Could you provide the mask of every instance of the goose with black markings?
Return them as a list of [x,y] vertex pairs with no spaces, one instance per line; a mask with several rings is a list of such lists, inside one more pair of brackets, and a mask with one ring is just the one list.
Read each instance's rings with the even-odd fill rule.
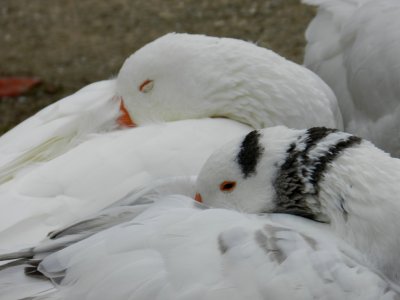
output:
[[200,202],[215,207],[234,209],[249,213],[285,213],[299,216],[322,223],[327,223],[337,236],[346,241],[365,255],[372,265],[398,284],[400,280],[400,264],[398,258],[400,247],[399,229],[400,225],[400,188],[398,182],[400,178],[400,160],[390,156],[367,141],[353,135],[324,127],[311,128],[307,130],[297,130],[279,126],[252,132],[225,145],[208,159],[199,175],[196,199]]

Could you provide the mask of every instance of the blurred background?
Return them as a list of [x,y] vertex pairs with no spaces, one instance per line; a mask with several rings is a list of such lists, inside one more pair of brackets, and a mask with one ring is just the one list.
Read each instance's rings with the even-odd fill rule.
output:
[[269,48],[289,59],[302,63],[304,44],[304,33],[308,23],[314,15],[314,9],[301,4],[299,0],[149,0],[142,1],[127,0],[1,0],[0,11],[0,77],[17,76],[25,76],[39,78],[42,83],[21,96],[0,98],[0,135],[47,105],[70,94],[91,82],[111,78],[117,74],[125,59],[143,45],[168,32],[185,32],[238,38],[254,42],[261,46]]

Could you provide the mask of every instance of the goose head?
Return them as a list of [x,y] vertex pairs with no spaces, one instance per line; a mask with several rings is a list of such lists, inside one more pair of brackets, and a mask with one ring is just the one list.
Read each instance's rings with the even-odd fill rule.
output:
[[142,124],[194,118],[221,117],[233,119],[256,128],[260,128],[282,124],[296,128],[316,126],[342,127],[341,119],[333,93],[315,74],[301,66],[287,60],[271,51],[241,40],[200,35],[170,33],[153,41],[137,51],[126,60],[117,78],[117,92],[122,98],[127,111],[138,125]]
[[325,182],[325,174],[330,171],[331,165],[346,149],[361,144],[361,139],[346,133],[323,127],[316,127],[305,130],[294,130],[282,126],[278,126],[252,132],[227,144],[211,155],[198,175],[196,200],[209,206],[233,209],[249,213],[285,213],[297,215],[321,222],[330,223],[333,218],[343,220],[347,216],[339,197],[333,195],[341,189],[332,189],[332,193],[319,192],[327,186],[343,184],[338,178],[331,182]]

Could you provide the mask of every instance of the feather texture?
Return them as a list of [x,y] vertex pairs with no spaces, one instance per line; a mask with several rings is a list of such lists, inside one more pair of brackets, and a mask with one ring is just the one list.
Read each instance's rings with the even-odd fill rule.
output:
[[[47,253],[39,267],[40,272],[52,280],[52,287],[37,285],[24,291],[31,291],[30,299],[143,299],[219,299],[226,297],[233,299],[346,299],[397,299],[396,287],[370,268],[361,254],[333,235],[328,226],[289,215],[249,215],[223,209],[208,209],[201,207],[185,196],[172,195],[164,191],[159,194],[150,193],[154,203],[133,219],[108,228],[52,254]],[[9,297],[25,280],[11,280],[5,286],[4,281],[9,272],[17,273],[16,267],[0,271],[0,283],[2,297]]]
[[346,130],[370,140],[385,151],[390,152],[393,156],[400,157],[400,135],[398,129],[400,125],[400,89],[398,83],[400,79],[400,62],[398,55],[400,48],[400,20],[398,16],[400,12],[400,3],[395,0],[383,0],[379,1],[365,0],[303,0],[306,4],[318,5],[318,12],[306,31],[307,44],[305,53],[304,64],[319,75],[335,92],[341,109]]

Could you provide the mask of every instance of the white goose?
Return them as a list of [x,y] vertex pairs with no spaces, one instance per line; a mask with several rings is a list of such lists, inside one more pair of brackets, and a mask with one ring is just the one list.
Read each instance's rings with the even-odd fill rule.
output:
[[318,12],[306,31],[307,44],[305,54],[304,64],[323,78],[335,92],[343,115],[345,130],[370,140],[379,147],[396,157],[400,157],[400,89],[399,85],[400,77],[400,60],[398,54],[400,50],[400,2],[396,0],[302,0],[305,3],[318,6]]
[[37,247],[9,255],[0,258],[23,258],[0,270],[0,298],[9,300],[25,298],[38,300],[97,299],[133,300],[174,299],[214,300],[219,299],[268,299],[272,300],[289,299],[358,299],[363,300],[398,299],[397,287],[369,267],[361,254],[333,235],[328,226],[291,215],[250,215],[224,209],[206,209],[187,197],[195,192],[194,182],[188,180],[168,179],[136,193],[87,220],[52,234],[51,238]]
[[198,177],[198,191],[197,200],[214,207],[231,208],[250,213],[285,213],[302,216],[323,223],[327,223],[338,236],[363,253],[372,265],[396,283],[400,283],[400,263],[398,257],[400,249],[400,187],[398,183],[400,178],[400,160],[390,156],[369,142],[350,134],[330,129],[318,127],[305,130],[294,130],[279,126],[253,132],[228,144],[214,154],[208,159]]
[[[125,63],[116,80],[95,84],[49,107],[11,131],[0,140],[0,150],[5,152],[6,163],[0,167],[4,184],[0,187],[0,248],[9,248],[20,243],[38,242],[48,231],[53,230],[119,199],[131,189],[155,179],[167,176],[196,174],[204,161],[214,148],[235,136],[249,131],[251,126],[257,128],[279,124],[300,128],[313,125],[341,127],[341,117],[332,92],[318,77],[308,70],[284,59],[273,52],[239,40],[184,34],[168,34],[145,46],[130,57]],[[93,133],[112,130],[116,125],[121,103],[126,117],[132,119],[136,124],[145,126],[93,136]],[[176,121],[182,119],[194,119],[172,123],[159,124],[165,121]],[[222,119],[214,117],[229,118],[240,122]]]
[[50,160],[86,139],[89,134],[110,131],[120,125],[127,126],[142,125],[149,122],[161,122],[195,118],[222,117],[230,118],[257,128],[280,124],[284,124],[297,128],[306,126],[321,125],[340,128],[342,124],[341,117],[335,98],[330,89],[316,76],[304,68],[281,57],[271,51],[240,40],[184,34],[167,34],[142,48],[127,59],[118,75],[117,79],[99,82],[89,85],[76,93],[49,106],[1,137],[0,142],[0,183],[11,179],[19,169],[34,162]]

